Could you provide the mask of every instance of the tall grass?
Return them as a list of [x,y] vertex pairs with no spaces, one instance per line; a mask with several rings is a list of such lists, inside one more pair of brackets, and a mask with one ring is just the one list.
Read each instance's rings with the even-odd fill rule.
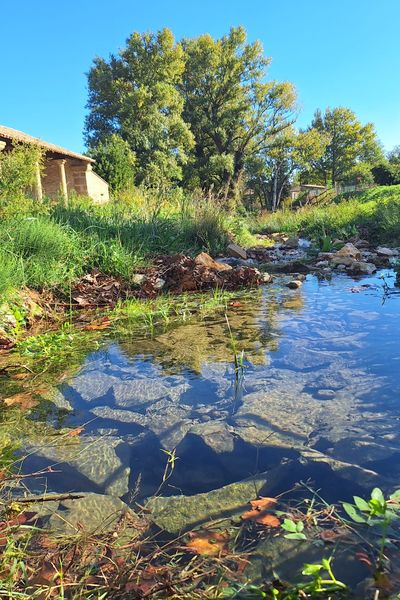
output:
[[12,213],[7,212],[0,224],[0,233],[2,244],[0,255],[0,293],[24,285],[39,289],[54,286],[67,286],[85,272],[97,268],[103,272],[129,279],[137,266],[146,262],[154,255],[181,252],[193,255],[204,250],[213,254],[223,251],[232,236],[231,229],[235,229],[238,241],[251,236],[246,226],[226,214],[213,202],[206,200],[182,202],[177,208],[169,205],[159,210],[153,204],[138,206],[137,197],[131,206],[126,202],[112,202],[104,206],[96,206],[82,198],[73,198],[68,207],[48,202],[43,204],[40,211],[27,211],[25,202],[23,212],[19,213],[17,201]]
[[257,229],[267,232],[285,232],[299,235],[316,240],[326,236],[346,239],[355,235],[361,235],[376,243],[400,244],[400,186],[387,186],[370,189],[352,198],[340,198],[335,202],[325,207],[305,207],[296,211],[284,210],[268,215],[257,224]]

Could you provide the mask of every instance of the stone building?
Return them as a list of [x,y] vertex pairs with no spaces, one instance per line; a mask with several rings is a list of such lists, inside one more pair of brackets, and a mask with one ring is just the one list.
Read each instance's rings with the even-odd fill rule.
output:
[[89,196],[95,203],[103,203],[109,201],[109,190],[107,182],[94,172],[92,168],[95,161],[89,157],[76,153],[34,137],[20,131],[0,125],[0,151],[9,151],[16,143],[33,144],[42,148],[44,153],[44,166],[41,172],[38,164],[36,183],[34,192],[37,200],[42,200],[44,195],[54,199],[61,195],[67,204],[69,195],[73,191],[81,195]]

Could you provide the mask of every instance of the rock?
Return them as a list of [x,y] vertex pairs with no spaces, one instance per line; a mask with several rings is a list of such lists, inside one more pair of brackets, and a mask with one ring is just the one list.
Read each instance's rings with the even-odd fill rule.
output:
[[[113,496],[94,493],[89,493],[80,498],[61,501],[58,505],[57,509],[53,510],[46,523],[46,527],[59,534],[73,535],[81,532],[103,534],[114,530],[115,526],[123,515],[128,516],[133,522],[138,519],[134,512],[121,500],[117,497]],[[131,538],[136,537],[138,531],[130,527]]]
[[341,249],[336,252],[333,256],[334,259],[341,257],[349,258],[357,260],[361,259],[361,253],[359,249],[355,247],[352,243],[346,243]]
[[299,246],[299,238],[294,236],[285,241],[283,246],[289,249],[297,249]]
[[315,395],[318,399],[325,400],[330,400],[335,398],[336,394],[337,393],[333,390],[329,389],[319,389],[316,393],[315,391]]
[[290,461],[271,470],[245,480],[227,485],[209,492],[188,496],[155,497],[150,499],[146,505],[152,514],[152,520],[161,528],[171,533],[176,533],[207,522],[212,519],[231,518],[239,515],[246,510],[248,502],[261,494],[265,496],[273,494],[278,486],[282,484],[288,476],[292,475],[296,468],[296,461]]
[[128,443],[119,438],[111,436],[98,437],[94,436],[85,436],[77,438],[70,438],[69,442],[64,441],[63,445],[27,447],[27,456],[24,460],[24,466],[25,472],[30,473],[45,469],[50,465],[57,463],[57,470],[49,473],[42,479],[32,482],[35,487],[42,485],[47,489],[54,492],[64,492],[65,490],[104,493],[121,497],[129,491],[129,482],[131,451]]
[[364,249],[369,247],[369,245],[370,245],[368,240],[360,239],[356,241],[355,240],[354,245],[357,247],[355,248]]
[[353,274],[364,274],[369,275],[373,274],[377,270],[376,266],[372,263],[369,263],[361,261],[353,261],[355,262],[351,265],[350,269]]
[[293,280],[288,282],[285,286],[291,289],[297,289],[301,287],[302,285],[302,281],[298,280]]
[[376,252],[378,256],[390,258],[393,257],[398,256],[399,254],[398,250],[390,248],[379,246],[381,247],[376,248]]
[[238,245],[234,243],[230,243],[227,248],[227,252],[229,256],[236,258],[240,258],[246,260],[247,258],[247,253],[245,249]]
[[154,289],[156,290],[160,290],[164,287],[166,282],[165,280],[161,278],[157,278],[153,286]]
[[132,283],[135,285],[139,286],[143,285],[146,281],[147,280],[147,276],[145,274],[135,273],[132,277]]
[[218,271],[222,271],[231,270],[232,266],[228,264],[223,264],[225,263],[215,261],[208,253],[202,252],[195,259],[195,263],[200,266],[204,266],[204,267]]
[[339,247],[344,245],[345,244],[344,240],[339,239],[335,239],[334,241],[333,239],[332,246],[337,247],[335,246],[339,246]]
[[240,266],[249,267],[253,267],[257,265],[257,261],[251,258],[249,258],[245,260],[243,259],[237,259],[237,265]]
[[273,278],[269,273],[265,272],[263,273],[261,273],[263,283],[266,284],[271,283],[273,282]]
[[329,266],[329,262],[325,260],[321,261],[318,261],[315,266],[321,268]]

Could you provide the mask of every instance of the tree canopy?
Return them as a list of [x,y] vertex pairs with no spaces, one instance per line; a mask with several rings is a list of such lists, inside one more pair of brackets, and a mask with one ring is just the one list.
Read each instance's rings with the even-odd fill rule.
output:
[[130,182],[158,188],[178,185],[187,190],[201,190],[223,200],[243,198],[249,189],[264,205],[276,209],[293,180],[328,185],[349,182],[370,182],[377,178],[394,181],[400,172],[399,152],[395,150],[385,159],[373,125],[361,123],[353,111],[345,107],[327,108],[324,112],[317,110],[309,127],[304,132],[294,129],[297,113],[296,92],[292,83],[275,81],[267,78],[271,59],[265,55],[260,41],[248,42],[244,27],[235,27],[217,40],[208,34],[176,42],[169,28],[153,33],[132,33],[122,50],[108,59],[96,58],[88,74],[89,93],[86,138],[90,152],[98,161],[97,170],[107,179],[114,190],[122,189]]

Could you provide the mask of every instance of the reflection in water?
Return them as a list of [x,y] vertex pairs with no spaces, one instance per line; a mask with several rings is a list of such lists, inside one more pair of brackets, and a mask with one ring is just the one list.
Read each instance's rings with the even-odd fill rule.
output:
[[[238,352],[244,350],[246,356],[244,387],[239,402],[235,401],[235,388],[232,344],[224,314],[163,329],[152,337],[124,335],[88,356],[80,372],[60,386],[59,402],[71,408],[67,423],[72,426],[86,424],[79,446],[91,459],[71,459],[64,448],[38,450],[29,462],[30,467],[44,464],[50,458],[71,466],[73,477],[69,478],[68,488],[110,491],[121,495],[138,485],[142,497],[155,491],[162,477],[165,457],[161,450],[177,448],[178,461],[173,476],[163,490],[164,494],[191,494],[209,490],[273,467],[283,460],[314,455],[322,458],[336,471],[351,479],[354,473],[342,463],[357,464],[357,480],[362,483],[364,468],[376,471],[388,487],[400,474],[400,444],[398,395],[400,383],[398,335],[400,320],[399,299],[389,296],[383,305],[378,278],[365,280],[377,285],[352,294],[353,280],[339,275],[330,284],[309,276],[302,289],[293,291],[279,285],[267,286],[262,294],[227,309]],[[48,483],[55,489],[65,489],[65,479],[54,476]],[[365,475],[365,484],[369,486],[374,475]],[[329,477],[323,483],[329,486]]]

